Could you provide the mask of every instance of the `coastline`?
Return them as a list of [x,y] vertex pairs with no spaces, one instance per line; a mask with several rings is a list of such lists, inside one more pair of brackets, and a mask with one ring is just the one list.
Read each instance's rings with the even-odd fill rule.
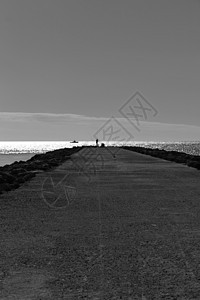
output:
[[3,166],[12,164],[14,162],[19,161],[17,162],[22,161],[26,161],[28,160],[37,154],[38,153],[28,153],[16,154],[12,154],[8,153],[10,154],[0,154],[0,167],[4,167]]
[[3,192],[7,192],[16,189],[20,187],[20,185],[34,177],[38,173],[42,171],[47,171],[56,167],[63,163],[65,161],[69,159],[71,155],[79,151],[83,147],[75,147],[69,148],[59,149],[40,154],[36,154],[26,161],[16,161],[10,164],[5,165],[0,167],[0,194]]
[[[13,163],[0,166],[0,194],[3,192],[7,192],[18,188],[25,182],[29,180],[34,177],[37,173],[50,170],[58,166],[70,158],[71,155],[81,150],[84,146],[80,147],[64,148],[46,152],[47,153],[36,154],[32,156],[28,160],[24,161],[14,161]],[[127,150],[132,151],[166,160],[186,165],[200,170],[200,156],[188,154],[183,152],[171,151],[155,148],[154,149],[150,148],[134,146],[124,146],[119,148]],[[27,156],[30,157],[30,155]]]
[[148,155],[166,160],[178,163],[187,165],[187,166],[195,168],[199,170],[200,170],[200,156],[188,154],[183,152],[162,150],[157,148],[154,149],[150,148],[140,147],[134,146],[132,147],[123,147],[123,149],[132,151],[147,155]]

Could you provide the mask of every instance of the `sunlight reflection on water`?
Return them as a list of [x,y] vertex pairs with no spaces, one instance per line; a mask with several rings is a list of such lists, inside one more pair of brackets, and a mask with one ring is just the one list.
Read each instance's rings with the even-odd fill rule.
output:
[[[96,141],[81,141],[77,143],[73,143],[69,141],[28,141],[18,142],[20,141],[14,142],[0,142],[0,167],[6,164],[10,164],[16,161],[24,160],[25,161],[29,159],[34,155],[38,153],[45,153],[45,152],[63,148],[71,148],[75,146],[94,146]],[[166,150],[171,151],[178,151],[183,152],[194,155],[200,155],[200,141],[194,142],[179,142],[175,143],[163,142],[157,143],[159,142],[139,142],[133,141],[125,142],[121,142],[111,141],[113,142],[101,141],[107,146],[140,146],[152,148],[157,148]]]

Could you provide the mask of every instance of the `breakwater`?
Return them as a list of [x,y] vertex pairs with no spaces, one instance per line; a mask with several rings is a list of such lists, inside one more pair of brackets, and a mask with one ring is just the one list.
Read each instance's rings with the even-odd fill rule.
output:
[[17,161],[11,164],[0,167],[0,194],[3,192],[7,192],[16,189],[25,182],[32,178],[38,173],[42,171],[47,171],[52,169],[58,166],[70,158],[71,155],[79,151],[83,147],[75,147],[73,148],[65,148],[47,152],[43,154],[37,154],[30,159],[26,161],[21,161],[17,162]]
[[123,147],[123,149],[124,149],[137,152],[142,154],[149,155],[155,157],[156,157],[170,161],[172,161],[178,163],[184,164],[190,167],[196,168],[196,169],[200,170],[200,156],[188,154],[183,152],[173,151],[168,151],[155,148],[156,149],[141,147],[133,146],[135,147]]

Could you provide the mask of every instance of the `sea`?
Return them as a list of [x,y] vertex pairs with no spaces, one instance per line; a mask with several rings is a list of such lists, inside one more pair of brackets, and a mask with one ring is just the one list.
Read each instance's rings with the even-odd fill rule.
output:
[[[70,148],[78,146],[93,146],[96,144],[95,141],[80,141],[75,143],[68,141],[16,141],[0,141],[0,166],[8,165],[16,161],[25,161],[29,159],[36,154],[44,153],[50,151],[63,148]],[[120,142],[114,141],[110,142],[104,141],[102,142],[107,146],[138,146],[150,148],[154,148],[163,149],[169,151],[174,151],[183,152],[194,155],[200,155],[200,141],[194,141],[172,142],[154,142],[136,141]]]

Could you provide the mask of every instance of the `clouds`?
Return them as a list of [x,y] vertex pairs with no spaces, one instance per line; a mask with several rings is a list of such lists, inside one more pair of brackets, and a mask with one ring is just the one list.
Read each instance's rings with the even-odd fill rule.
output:
[[37,113],[11,112],[2,112],[0,115],[0,140],[8,141],[25,140],[69,140],[73,139],[86,140],[91,139],[92,134],[92,130],[100,125],[99,124],[107,118],[101,118],[89,117],[84,115],[70,114]]
[[[73,139],[84,140],[93,140],[95,132],[97,132],[110,118],[98,117],[74,114],[60,114],[46,113],[0,112],[0,140],[20,140],[69,140]],[[139,131],[136,130],[133,125],[129,123],[127,119],[123,118],[116,118],[121,125],[132,135],[135,141],[174,141],[199,140],[200,132],[200,127],[183,124],[171,124],[155,122],[140,121],[139,126]]]
[[108,119],[104,118],[90,117],[84,115],[70,114],[65,114],[45,113],[34,113],[14,112],[1,112],[0,115],[0,121],[17,122],[25,122],[29,121],[44,122],[51,122],[49,123],[56,122],[56,123],[63,122],[71,122],[86,121],[84,122],[91,121],[100,121],[98,120],[104,121]]

